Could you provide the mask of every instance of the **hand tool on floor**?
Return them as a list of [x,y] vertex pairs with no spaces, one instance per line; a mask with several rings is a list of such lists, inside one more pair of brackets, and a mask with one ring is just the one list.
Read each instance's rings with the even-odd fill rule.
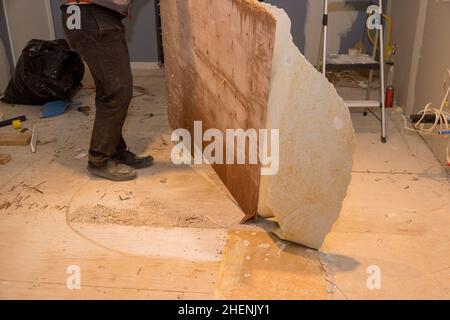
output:
[[16,129],[20,129],[22,128],[22,124],[20,120],[14,120],[12,123],[13,128]]
[[54,101],[44,104],[41,113],[41,117],[44,118],[48,118],[58,116],[64,114],[69,107],[72,106],[79,106],[82,104],[79,102],[74,102],[58,100],[59,101]]
[[36,127],[37,126],[34,126],[32,132],[31,142],[30,145],[32,153],[34,153],[36,152],[37,144],[38,135],[38,131]]
[[3,127],[13,125],[13,122],[16,121],[24,122],[28,120],[27,119],[25,115],[20,116],[2,121],[0,121],[0,127]]

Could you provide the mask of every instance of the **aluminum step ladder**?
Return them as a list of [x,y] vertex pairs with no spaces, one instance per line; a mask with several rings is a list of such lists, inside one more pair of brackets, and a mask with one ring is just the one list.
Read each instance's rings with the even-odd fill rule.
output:
[[[345,101],[348,108],[381,108],[381,142],[387,143],[386,113],[385,96],[384,46],[383,5],[383,0],[378,0],[378,7],[372,5],[371,8],[375,8],[378,12],[374,11],[369,14],[378,14],[379,18],[375,26],[376,32],[375,43],[372,56],[364,55],[356,57],[350,57],[349,55],[327,54],[328,20],[328,13],[329,1],[325,0],[323,22],[323,43],[322,72],[325,77],[327,70],[353,70],[357,69],[370,70],[370,74],[369,79],[366,100]],[[376,100],[370,100],[370,95],[372,88],[371,86],[374,70],[380,69],[380,80],[381,84],[380,88],[381,94],[380,101]],[[380,47],[379,61],[376,60],[377,54],[378,42]],[[374,19],[372,15],[369,19]]]

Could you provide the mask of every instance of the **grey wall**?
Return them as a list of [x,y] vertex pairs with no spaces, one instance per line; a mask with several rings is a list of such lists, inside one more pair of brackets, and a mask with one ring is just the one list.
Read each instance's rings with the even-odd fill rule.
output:
[[158,53],[157,40],[155,6],[154,0],[139,0],[133,2],[133,10],[131,19],[127,19],[125,23],[127,27],[127,35],[130,51],[132,61],[143,62],[158,62]]
[[294,42],[301,51],[304,52],[305,46],[305,30],[306,18],[308,7],[308,0],[266,0],[264,2],[273,4],[280,8],[283,8],[290,17],[292,22],[292,33]]
[[[125,23],[127,27],[127,36],[129,44],[131,60],[137,62],[157,62],[158,58],[157,47],[155,13],[154,0],[135,0],[133,6],[133,11],[131,19],[126,19]],[[292,32],[294,41],[301,51],[305,53],[305,49],[306,43],[314,41],[318,43],[320,39],[321,30],[322,0],[266,0],[264,1],[285,9],[292,21]],[[352,28],[348,33],[345,33],[339,43],[337,51],[345,52],[357,42],[361,36],[364,24],[365,15],[364,11],[370,2],[370,0],[344,0],[341,2],[352,5],[354,10],[360,10]],[[59,0],[50,0],[51,2],[56,38],[64,38],[60,11],[59,6]],[[312,32],[306,33],[307,28],[305,27],[308,14],[319,17],[312,28]],[[0,30],[0,35],[2,38],[6,35],[7,40],[6,28],[2,27]],[[308,4],[312,1],[320,2],[320,6],[312,6]],[[3,21],[3,10],[0,13],[0,26]],[[315,53],[311,56],[306,56],[311,60],[316,60]],[[335,19],[342,19],[342,11],[339,18],[330,18],[330,23]],[[5,45],[9,46],[8,41],[4,41]],[[339,26],[339,21],[335,21],[337,25]],[[342,10],[338,7],[337,11]],[[333,11],[333,5],[330,10]],[[308,30],[311,31],[311,25]]]
[[61,16],[61,12],[59,6],[60,1],[58,0],[50,0],[51,4],[53,21],[54,24],[55,34],[56,39],[60,39],[64,38],[64,33],[62,25]]
[[[292,22],[292,31],[294,42],[310,62],[316,63],[320,52],[322,29],[322,21],[324,0],[265,0],[264,2],[270,3],[284,9],[290,17]],[[329,53],[345,53],[359,41],[364,33],[367,7],[372,3],[378,3],[378,0],[329,0],[329,36],[328,41]],[[367,48],[371,48],[367,40],[365,42]]]
[[[156,31],[155,10],[154,0],[139,0],[133,2],[132,15],[130,19],[124,19],[124,24],[126,25],[127,35],[131,59],[134,62],[158,62],[158,57]],[[57,38],[64,38],[64,34],[62,26],[61,15],[59,7],[59,0],[51,0],[53,14],[53,18],[55,26],[55,33]]]
[[[321,22],[322,11],[323,7],[323,0],[264,0],[286,10],[292,21],[292,32],[294,41],[301,51],[305,54],[305,48],[307,43],[314,43],[312,53],[307,54],[307,58],[314,63],[316,62],[322,27]],[[135,0],[133,6],[133,11],[131,19],[126,19],[125,23],[127,27],[127,36],[129,44],[131,60],[137,62],[157,62],[158,58],[157,49],[156,29],[154,0]],[[364,27],[365,11],[371,0],[342,0],[349,15],[354,15],[354,11],[358,11],[356,19],[353,23],[353,25],[348,31],[339,30],[335,33],[331,33],[331,38],[336,38],[336,34],[342,33],[342,39],[331,39],[331,42],[338,42],[333,51],[345,52],[351,47],[360,39]],[[49,0],[51,1],[56,38],[63,38],[64,36],[59,5],[59,0]],[[341,20],[349,19],[342,11],[342,6],[333,5],[334,0],[331,1],[330,23],[336,25],[338,29],[343,24]],[[0,30],[0,36],[3,38],[6,34],[6,28],[2,27]],[[313,25],[306,26],[309,15],[318,17],[308,21]],[[1,25],[4,12],[0,10],[0,25]],[[8,41],[4,41],[5,45],[8,46]],[[333,16],[333,11],[337,14]],[[313,1],[314,5],[310,5]]]
[[[343,1],[354,9],[353,10],[357,11],[357,15],[355,20],[353,24],[346,34],[341,38],[341,42],[340,46],[339,53],[347,53],[350,48],[354,47],[357,42],[361,40],[364,35],[364,31],[366,26],[367,16],[367,9],[370,4],[370,1],[352,0]],[[365,44],[368,49],[370,46],[368,39],[365,36]],[[333,13],[331,10],[331,14]]]

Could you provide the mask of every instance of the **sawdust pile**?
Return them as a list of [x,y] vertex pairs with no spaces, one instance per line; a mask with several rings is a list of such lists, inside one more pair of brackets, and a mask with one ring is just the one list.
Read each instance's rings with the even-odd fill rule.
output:
[[213,221],[210,217],[192,212],[183,212],[168,210],[162,205],[164,204],[154,201],[151,211],[143,210],[129,210],[103,206],[98,204],[94,207],[90,206],[85,206],[68,213],[68,221],[72,223],[107,224],[113,224],[127,226],[140,226],[163,227],[179,227],[202,228],[219,228],[223,227]]

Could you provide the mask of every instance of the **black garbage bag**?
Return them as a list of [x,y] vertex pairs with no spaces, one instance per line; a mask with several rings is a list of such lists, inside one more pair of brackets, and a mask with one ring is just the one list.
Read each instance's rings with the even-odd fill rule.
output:
[[77,91],[82,87],[81,83],[84,73],[84,65],[81,59],[77,53],[70,50],[68,43],[64,40],[47,41],[34,39],[29,42],[23,50],[16,67],[14,76],[9,83],[4,96],[1,100],[6,103],[13,104],[41,105],[51,101],[60,100],[71,100]]

